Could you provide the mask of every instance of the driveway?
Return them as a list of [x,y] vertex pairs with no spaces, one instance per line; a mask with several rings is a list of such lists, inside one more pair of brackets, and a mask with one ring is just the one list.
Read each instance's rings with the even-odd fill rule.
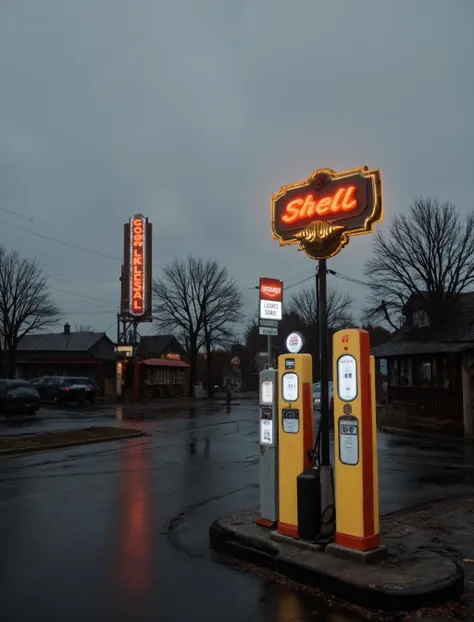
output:
[[[268,584],[259,576],[238,571],[228,562],[224,563],[208,548],[208,529],[212,521],[222,514],[259,505],[257,404],[245,402],[230,407],[206,404],[170,412],[154,407],[103,406],[80,409],[45,409],[35,418],[0,421],[1,435],[88,425],[120,425],[147,430],[148,437],[0,460],[0,596],[2,622],[37,621],[170,621],[288,622],[296,620],[340,621],[362,619],[331,608],[285,585]],[[416,439],[380,434],[379,451],[381,512],[390,512],[445,495],[474,488],[474,457],[471,445],[436,439]]]

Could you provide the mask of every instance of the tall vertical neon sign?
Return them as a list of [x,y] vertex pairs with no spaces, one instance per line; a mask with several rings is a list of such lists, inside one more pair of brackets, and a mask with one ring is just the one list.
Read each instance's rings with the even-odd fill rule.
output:
[[141,316],[145,314],[146,288],[146,246],[147,242],[146,235],[146,218],[140,215],[136,215],[130,219],[130,297],[129,310],[132,315],[137,316]]

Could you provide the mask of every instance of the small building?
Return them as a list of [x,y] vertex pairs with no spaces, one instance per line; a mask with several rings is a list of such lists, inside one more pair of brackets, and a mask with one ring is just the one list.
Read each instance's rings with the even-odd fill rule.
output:
[[378,412],[381,418],[391,417],[391,421],[430,419],[435,422],[442,420],[469,437],[474,437],[474,292],[460,295],[448,321],[438,330],[431,329],[427,316],[416,297],[412,296],[405,306],[405,324],[391,340],[372,349],[372,353],[377,359],[379,372],[377,382]]
[[186,352],[175,336],[171,335],[142,336],[137,349],[135,364],[139,366],[138,379],[138,386],[134,386],[134,392],[136,397],[157,397],[162,398],[177,397],[188,394],[189,382],[188,371],[189,365],[186,361]]
[[65,324],[63,332],[57,333],[50,333],[28,334],[20,340],[17,353],[17,377],[29,380],[42,376],[56,375],[65,376],[85,376],[96,382],[100,395],[115,395],[115,358],[114,343],[105,333],[93,332],[72,332],[69,324]]

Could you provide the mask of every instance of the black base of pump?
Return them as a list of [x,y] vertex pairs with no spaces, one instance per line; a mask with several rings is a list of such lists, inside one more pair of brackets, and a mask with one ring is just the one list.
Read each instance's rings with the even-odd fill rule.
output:
[[298,534],[301,539],[310,541],[314,541],[321,531],[321,490],[320,473],[318,468],[308,468],[297,477],[297,500],[298,522]]

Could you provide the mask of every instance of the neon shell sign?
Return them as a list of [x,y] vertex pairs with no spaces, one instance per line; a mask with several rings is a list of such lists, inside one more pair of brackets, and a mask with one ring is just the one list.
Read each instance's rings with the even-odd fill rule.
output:
[[130,219],[130,305],[129,310],[132,315],[137,316],[141,316],[145,314],[146,287],[146,218],[140,215],[136,215]]
[[348,242],[351,235],[370,233],[374,224],[383,219],[383,208],[380,170],[370,170],[366,167],[337,173],[331,169],[317,169],[305,181],[282,187],[279,193],[274,194],[271,201],[272,219],[272,237],[278,239],[281,245],[299,244],[298,250],[303,250],[313,259],[324,259],[337,254]]

